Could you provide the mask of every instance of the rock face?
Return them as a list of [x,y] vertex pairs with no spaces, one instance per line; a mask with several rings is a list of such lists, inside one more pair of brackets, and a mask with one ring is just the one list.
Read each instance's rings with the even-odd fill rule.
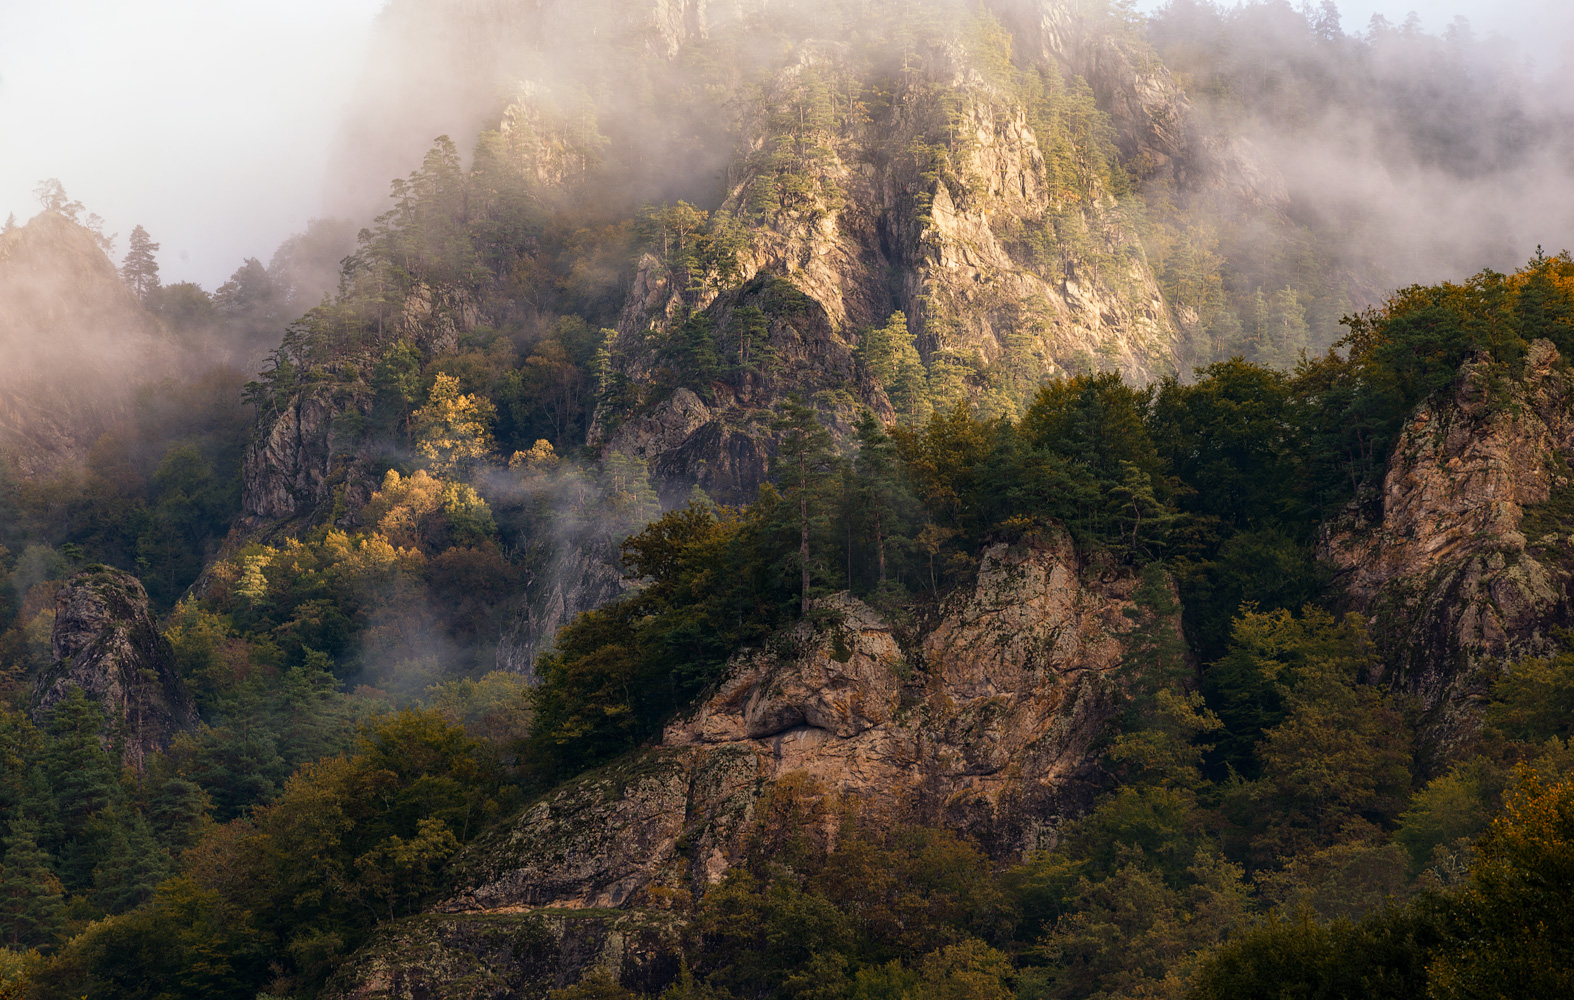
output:
[[124,727],[126,762],[140,771],[147,754],[168,746],[176,732],[196,727],[194,702],[175,670],[172,650],[159,631],[142,584],[127,572],[98,566],[75,575],[58,593],[51,641],[54,664],[36,683],[31,715],[38,722],[75,687],[102,705],[107,721]]
[[365,504],[376,484],[352,435],[343,429],[361,418],[371,405],[371,389],[358,381],[313,386],[293,396],[275,411],[259,413],[257,433],[245,452],[243,463],[242,512],[252,526],[268,531],[314,517],[334,503],[336,489],[346,489],[345,500],[354,505]]
[[1380,516],[1371,523],[1353,513],[1325,531],[1321,555],[1335,567],[1351,608],[1373,615],[1381,609],[1386,629],[1375,636],[1391,676],[1383,679],[1419,697],[1430,714],[1430,731],[1444,748],[1469,731],[1468,708],[1504,662],[1553,651],[1552,629],[1571,621],[1570,582],[1574,580],[1574,529],[1564,505],[1574,494],[1569,472],[1574,453],[1574,388],[1551,343],[1536,340],[1530,348],[1522,381],[1494,381],[1485,367],[1467,363],[1453,390],[1417,408],[1400,435],[1383,481]]
[[747,309],[764,313],[773,368],[720,389],[705,385],[706,399],[673,397],[609,431],[614,415],[599,413],[592,441],[648,457],[665,494],[683,495],[693,483],[729,502],[753,493],[775,448],[768,412],[787,392],[817,398],[832,424],[851,424],[860,405],[893,420],[890,391],[855,360],[864,331],[901,312],[927,371],[933,406],[943,409],[965,399],[1013,414],[1043,377],[1070,372],[1113,368],[1139,383],[1176,371],[1178,334],[1142,248],[1117,201],[1093,174],[1072,182],[1056,173],[1057,126],[1037,116],[1016,90],[991,77],[972,50],[956,39],[915,56],[908,82],[895,84],[889,103],[861,118],[849,117],[813,138],[820,148],[797,173],[800,203],[785,208],[779,163],[757,151],[781,146],[785,127],[776,109],[794,106],[822,82],[874,72],[829,43],[810,42],[765,85],[760,110],[742,118],[736,154],[727,169],[728,196],[719,209],[747,225],[747,242],[728,281],[697,289],[688,271],[670,272],[653,255],[643,259],[619,324],[615,356],[624,376],[636,384],[651,379],[677,326],[696,313],[725,337]]
[[[864,331],[902,312],[939,409],[970,399],[990,413],[1017,413],[1044,376],[1109,369],[1141,382],[1177,372],[1186,346],[1103,159],[1070,124],[1085,84],[1109,119],[1124,169],[1140,178],[1171,177],[1181,189],[1227,192],[1231,207],[1273,213],[1284,204],[1283,185],[1258,166],[1244,145],[1212,137],[1175,80],[1146,46],[1069,0],[994,0],[976,9],[924,4],[898,12],[833,2],[622,0],[469,3],[458,0],[395,0],[379,21],[376,67],[350,124],[356,157],[396,156],[396,164],[341,164],[346,189],[373,190],[415,164],[433,135],[446,132],[465,144],[480,110],[505,105],[487,147],[537,191],[545,206],[604,202],[616,190],[634,206],[687,200],[732,219],[743,246],[721,274],[702,276],[662,251],[639,261],[619,320],[610,371],[641,387],[672,362],[673,336],[697,313],[732,374],[681,380],[681,390],[603,404],[588,443],[644,456],[665,503],[681,502],[696,484],[721,503],[747,500],[765,475],[776,444],[770,418],[784,395],[803,395],[839,430],[865,406],[890,423],[894,393],[855,359]],[[769,362],[751,366],[736,347],[746,312],[760,310]]]
[[[728,680],[688,717],[671,723],[657,746],[562,786],[468,850],[456,867],[461,890],[416,922],[387,926],[372,953],[349,964],[336,987],[344,998],[438,996],[448,970],[490,963],[453,930],[439,943],[431,927],[487,927],[490,933],[532,935],[546,917],[581,912],[608,931],[640,914],[646,927],[672,919],[740,860],[748,840],[789,809],[831,842],[846,808],[873,824],[902,821],[957,828],[1003,858],[1054,843],[1057,822],[1085,807],[1099,783],[1096,750],[1122,700],[1122,643],[1136,581],[1130,573],[1085,563],[1064,535],[986,550],[975,588],[948,601],[932,625],[903,642],[876,612],[846,595],[819,602],[812,616],[770,646],[737,655]],[[576,968],[600,962],[633,984],[657,977],[661,948],[624,948],[615,955],[603,951]],[[522,968],[498,978],[491,996],[530,995],[540,981]],[[413,949],[437,949],[440,959],[404,959],[405,938]],[[560,961],[553,977],[575,971]]]
[[129,417],[138,384],[173,373],[178,361],[160,324],[122,283],[115,267],[95,241],[92,233],[56,212],[43,212],[24,226],[0,236],[0,448],[13,455],[23,475],[39,475],[79,463],[102,434],[119,429]]
[[512,619],[502,632],[497,649],[497,668],[520,673],[533,682],[535,662],[539,654],[550,649],[558,631],[580,613],[600,607],[625,592],[629,584],[618,567],[619,559],[614,547],[606,540],[594,540],[559,551],[540,575],[527,580]]
[[1226,137],[1199,126],[1192,102],[1165,66],[1145,46],[1119,35],[1096,30],[1074,5],[1050,0],[1000,3],[1001,14],[1030,46],[1087,81],[1116,126],[1116,140],[1127,168],[1140,176],[1167,175],[1187,188],[1224,192],[1240,205],[1282,210],[1289,204],[1284,180],[1266,168],[1250,146],[1238,137]]

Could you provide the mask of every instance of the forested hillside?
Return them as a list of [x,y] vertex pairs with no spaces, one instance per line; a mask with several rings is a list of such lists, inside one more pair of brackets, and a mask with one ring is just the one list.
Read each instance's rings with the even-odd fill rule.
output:
[[[140,226],[120,274],[63,202],[0,240],[0,273],[90,273],[154,366],[121,378],[114,413],[70,418],[68,460],[38,462],[23,409],[0,458],[0,997],[934,998],[1567,996],[1574,984],[1570,945],[1574,599],[1574,259],[1526,247],[1519,267],[1392,289],[1417,263],[1271,166],[1264,123],[1337,103],[1348,118],[1403,123],[1382,140],[1391,168],[1478,180],[1536,162],[1556,141],[1516,131],[1492,163],[1467,149],[1480,121],[1532,121],[1500,77],[1449,75],[1488,58],[1469,38],[1430,39],[1412,25],[1347,35],[1329,10],[1174,3],[1145,20],[1120,4],[794,4],[568,8],[395,2],[382,20],[393,97],[446,67],[483,129],[437,138],[364,227],[320,222],[215,291],[160,283]],[[120,351],[100,319],[0,302],[0,334],[54,322]],[[373,94],[359,121],[367,146],[398,147]],[[1400,45],[1419,75],[1389,82],[1384,53]]]

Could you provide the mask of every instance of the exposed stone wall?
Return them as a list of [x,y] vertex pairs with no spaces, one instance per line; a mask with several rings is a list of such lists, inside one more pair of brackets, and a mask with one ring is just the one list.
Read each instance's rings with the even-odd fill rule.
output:
[[1452,390],[1418,407],[1406,424],[1389,460],[1376,521],[1368,522],[1354,512],[1325,529],[1320,555],[1338,571],[1337,581],[1351,608],[1372,616],[1391,684],[1419,697],[1430,717],[1430,733],[1445,748],[1469,733],[1470,708],[1504,662],[1553,651],[1552,628],[1570,621],[1569,583],[1574,577],[1574,540],[1555,534],[1529,539],[1522,531],[1527,511],[1572,488],[1569,459],[1574,458],[1574,386],[1550,342],[1534,341],[1528,353],[1523,380],[1511,381],[1480,364],[1466,364]]
[[[123,730],[125,762],[140,771],[147,754],[167,747],[177,731],[194,729],[197,719],[193,700],[175,670],[173,652],[157,627],[143,585],[129,573],[100,566],[74,575],[58,592],[51,640],[54,663],[36,682],[31,715],[39,722],[75,687],[102,706],[110,728]],[[114,733],[105,732],[106,744]]]

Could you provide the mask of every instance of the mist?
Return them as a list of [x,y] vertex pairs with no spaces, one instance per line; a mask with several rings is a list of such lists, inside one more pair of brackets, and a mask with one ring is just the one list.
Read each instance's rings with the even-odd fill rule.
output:
[[[158,243],[163,282],[193,281],[212,291],[251,256],[267,261],[274,248],[316,216],[333,214],[365,222],[384,205],[388,181],[413,169],[434,135],[451,133],[462,148],[495,121],[521,87],[542,87],[567,106],[593,89],[599,72],[618,80],[621,67],[583,65],[589,52],[605,53],[604,35],[634,28],[627,13],[605,3],[541,13],[495,4],[484,16],[472,5],[443,2],[385,4],[385,0],[283,0],[272,4],[155,0],[123,5],[100,0],[27,4],[0,4],[0,215],[12,212],[23,222],[38,209],[31,192],[40,178],[56,177],[117,236],[117,263],[131,228],[141,223]],[[1454,191],[1435,176],[1347,169],[1352,161],[1371,162],[1372,121],[1330,118],[1288,135],[1259,127],[1254,139],[1294,186],[1328,183],[1332,211],[1361,210],[1368,200],[1391,201],[1396,190],[1470,200],[1483,215],[1519,217],[1483,235],[1494,267],[1568,231],[1567,215],[1486,185]],[[1493,70],[1513,73],[1528,103],[1569,91],[1574,11],[1545,0],[1457,0],[1426,4],[1414,23],[1440,37],[1458,17],[1470,20],[1480,50],[1492,52]],[[692,142],[654,193],[698,197],[719,182],[722,156],[695,157]],[[1411,9],[1402,3],[1340,3],[1342,27],[1349,36],[1364,32],[1374,14],[1400,26]],[[636,104],[631,93],[627,107],[597,99],[602,131],[623,142],[640,124],[616,119]],[[1527,157],[1498,179],[1519,186],[1562,169]],[[1440,267],[1471,265],[1451,253],[1436,266],[1400,269],[1408,281],[1441,276]],[[1421,239],[1432,239],[1426,220],[1406,211]],[[543,25],[568,44],[540,45]],[[636,157],[649,167],[662,156],[647,149]],[[1137,7],[1152,15],[1167,4],[1146,0]],[[1535,223],[1552,232],[1529,233]]]
[[1551,4],[1519,4],[1517,15],[1497,6],[1491,19],[1472,24],[1466,15],[1485,12],[1483,4],[1430,4],[1427,15],[1387,16],[1380,10],[1356,21],[1371,5],[1347,5],[1337,23],[1320,10],[1268,3],[1215,6],[1184,0],[1150,7],[1145,36],[1186,85],[1205,126],[1246,139],[1256,156],[1285,181],[1290,216],[1324,238],[1345,273],[1356,305],[1372,304],[1397,285],[1462,279],[1484,268],[1511,272],[1542,246],[1548,254],[1574,247],[1574,100],[1569,97],[1570,62],[1551,47],[1571,37],[1555,25],[1574,23],[1574,15]]
[[164,283],[194,281],[212,291],[251,256],[266,261],[280,242],[322,213],[324,170],[356,80],[361,77],[367,37],[383,0],[275,0],[269,4],[231,0],[55,0],[45,3],[0,2],[0,219],[13,212],[22,223],[40,209],[31,192],[41,178],[60,178],[71,196],[105,219],[105,232],[118,234],[114,257],[118,264],[132,227],[141,224],[160,245],[159,263]]

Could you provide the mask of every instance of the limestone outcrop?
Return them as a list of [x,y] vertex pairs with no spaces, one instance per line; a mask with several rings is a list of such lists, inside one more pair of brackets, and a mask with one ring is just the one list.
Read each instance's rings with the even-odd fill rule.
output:
[[143,586],[133,575],[103,566],[86,569],[69,580],[58,592],[51,641],[54,664],[37,681],[30,711],[36,722],[43,719],[73,689],[79,689],[102,706],[108,723],[122,732],[125,762],[140,770],[147,755],[168,746],[175,733],[196,727],[195,705],[175,669],[173,652],[159,630]]
[[[407,947],[441,952],[429,969],[495,967],[460,938],[484,926],[491,935],[538,935],[543,921],[579,914],[619,947],[552,967],[558,981],[599,963],[633,984],[652,979],[662,949],[630,946],[670,923],[742,857],[748,843],[790,800],[829,843],[849,809],[870,823],[911,822],[957,828],[1003,858],[1055,843],[1057,824],[1083,809],[1101,782],[1096,753],[1123,698],[1123,636],[1132,626],[1134,575],[1084,559],[1063,533],[985,550],[975,588],[947,600],[927,627],[901,634],[867,605],[844,594],[818,602],[810,618],[763,648],[737,654],[725,683],[691,713],[667,726],[659,744],[563,785],[475,844],[455,864],[456,891],[426,916],[386,926],[368,954],[345,968],[336,988],[341,997],[417,997],[441,975],[398,957]],[[530,995],[540,971],[499,977],[496,995]]]
[[1536,340],[1528,351],[1523,378],[1512,382],[1476,363],[1466,364],[1454,386],[1416,409],[1401,432],[1383,480],[1379,513],[1369,520],[1355,510],[1325,530],[1320,555],[1338,571],[1337,581],[1352,608],[1386,624],[1376,636],[1389,676],[1381,679],[1419,697],[1430,715],[1430,731],[1445,746],[1469,731],[1468,708],[1504,663],[1554,650],[1553,630],[1570,622],[1569,586],[1574,576],[1574,530],[1564,506],[1574,494],[1569,465],[1574,456],[1574,387],[1552,344]]

